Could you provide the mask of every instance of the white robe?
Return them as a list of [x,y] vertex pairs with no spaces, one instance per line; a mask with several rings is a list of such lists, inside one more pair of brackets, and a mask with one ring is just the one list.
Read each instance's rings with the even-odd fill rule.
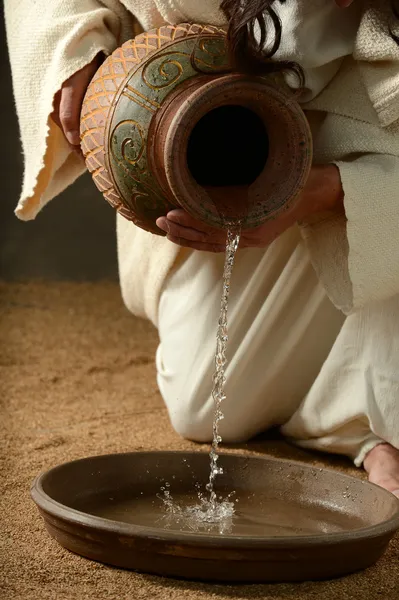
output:
[[[287,413],[263,420],[262,429],[272,422],[287,423],[285,432],[307,444],[349,454],[360,464],[366,448],[384,438],[399,446],[397,422],[395,377],[398,370],[395,360],[396,335],[393,321],[398,322],[396,303],[399,290],[399,237],[396,230],[399,219],[399,47],[387,36],[389,14],[374,8],[389,2],[364,2],[342,12],[331,0],[292,0],[278,6],[283,25],[283,43],[276,58],[296,60],[304,66],[308,88],[302,105],[308,112],[314,137],[316,162],[335,162],[339,167],[344,190],[346,218],[316,219],[302,226],[301,238],[290,239],[290,232],[266,251],[246,251],[247,278],[236,279],[244,298],[251,288],[251,269],[269,257],[280,265],[281,275],[276,284],[284,281],[288,266],[275,258],[280,253],[300,253],[303,264],[294,275],[312,268],[314,293],[325,310],[324,320],[333,313],[333,322],[344,323],[343,329],[328,326],[325,341],[330,341],[329,353],[313,351],[310,370],[304,374],[308,387],[300,385]],[[134,14],[145,29],[167,22],[196,21],[223,24],[218,0],[79,0],[26,3],[22,0],[6,0],[6,21],[16,102],[25,159],[24,185],[16,212],[21,219],[32,219],[50,199],[57,195],[84,170],[49,117],[55,94],[70,75],[92,60],[100,50],[107,54],[131,36]],[[202,272],[204,289],[213,288],[219,259],[207,254],[180,252],[180,268],[176,262],[180,250],[164,239],[149,234],[118,217],[118,243],[121,285],[124,301],[135,314],[147,317],[159,326],[162,340],[158,356],[160,386],[174,422],[176,389],[189,372],[201,388],[203,378],[196,362],[184,361],[189,347],[202,364],[209,363],[213,351],[208,343],[205,350],[185,345],[196,321],[216,310],[216,300],[198,303],[202,291],[195,286]],[[304,331],[298,354],[306,347],[306,323],[312,318],[306,306],[296,312],[297,323],[284,340],[268,332],[278,307],[277,296],[291,294],[289,287],[268,287],[264,313],[257,344],[280,355],[284,345],[290,345],[300,329]],[[354,357],[346,350],[355,340],[367,340],[354,353],[373,351],[379,346],[369,340],[378,339],[385,347],[384,377],[379,373],[370,374],[363,356],[360,360],[363,370],[348,383],[345,373],[352,370]],[[195,426],[209,419],[209,394],[195,397],[194,406],[202,405],[200,413],[183,409],[194,405],[183,394],[179,411],[186,417],[185,426],[175,425],[184,433],[188,422],[192,437],[209,437],[201,428],[195,433]],[[235,316],[235,326],[242,329],[237,339],[243,344],[234,364],[243,381],[247,380],[245,344],[248,321]],[[237,416],[230,417],[230,438],[248,436],[258,428]],[[266,382],[278,374],[290,373],[290,360],[273,374],[268,363],[260,368],[258,388],[267,390]],[[188,316],[178,329],[174,307],[180,292],[186,299]],[[180,369],[165,388],[164,369],[177,358]],[[389,429],[380,428],[372,421],[370,397],[375,399],[377,408],[374,413]],[[350,430],[351,448],[341,434],[350,421],[356,428]],[[214,323],[203,326],[206,339],[213,339]],[[340,432],[341,445],[329,442],[333,431]],[[340,367],[331,359],[335,352],[343,363]],[[253,394],[262,403],[267,392]],[[256,271],[268,280],[268,269]],[[356,388],[358,400],[347,399]],[[320,367],[323,355],[330,370]],[[194,292],[184,296],[187,284]],[[243,401],[231,402],[231,411]],[[353,406],[353,411],[344,411],[343,406]],[[339,310],[350,315],[345,321]],[[272,402],[284,403],[276,397]]]
[[[345,10],[338,9],[332,0],[291,0],[279,6],[284,30],[282,47],[277,57],[299,60],[305,68],[309,90],[304,109],[326,113],[315,134],[315,160],[338,160],[343,183],[348,221],[310,223],[305,232],[314,266],[329,296],[336,305],[347,313],[399,292],[399,236],[392,234],[399,217],[397,194],[399,187],[399,48],[387,34],[392,14],[388,0],[364,0]],[[54,96],[68,77],[90,61],[100,50],[108,54],[133,34],[133,13],[145,29],[182,20],[223,23],[218,0],[71,0],[36,0],[28,3],[23,0],[5,0],[5,14],[17,112],[19,118],[25,165],[22,192],[16,211],[18,217],[25,220],[33,219],[47,202],[73,182],[84,171],[84,166],[70,150],[59,130],[50,118]],[[161,289],[179,250],[165,240],[136,229],[128,222],[118,219],[118,240],[121,283],[124,300],[133,313],[150,318],[156,324]]]

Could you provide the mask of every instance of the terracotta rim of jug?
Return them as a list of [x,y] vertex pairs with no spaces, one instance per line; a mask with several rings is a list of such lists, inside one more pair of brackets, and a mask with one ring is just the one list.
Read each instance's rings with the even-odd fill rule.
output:
[[[150,166],[170,201],[183,207],[193,216],[215,227],[222,228],[226,227],[226,220],[205,189],[196,182],[189,169],[187,159],[187,149],[190,136],[196,124],[209,112],[224,105],[239,105],[250,109],[263,121],[269,137],[269,156],[264,168],[258,178],[247,189],[247,214],[241,215],[245,228],[252,228],[292,208],[306,183],[312,162],[312,137],[306,117],[296,100],[292,92],[278,89],[261,77],[250,77],[239,74],[228,74],[223,76],[199,76],[180,86],[170,97],[152,123],[149,133],[147,150]],[[269,93],[265,96],[265,84]],[[235,216],[241,217],[237,211]]]

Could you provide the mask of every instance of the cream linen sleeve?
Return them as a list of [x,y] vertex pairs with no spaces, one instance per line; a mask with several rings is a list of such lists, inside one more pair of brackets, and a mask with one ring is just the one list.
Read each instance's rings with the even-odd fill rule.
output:
[[348,267],[353,289],[352,309],[357,309],[373,302],[389,298],[399,293],[399,156],[370,154],[349,162],[338,162],[345,196],[345,206],[347,221],[347,235],[349,248]]
[[33,219],[44,205],[74,181],[85,169],[83,161],[71,151],[62,134],[50,117],[56,92],[60,89],[64,81],[87,64],[101,51],[108,55],[127,38],[133,27],[133,17],[118,0],[99,1],[95,0],[37,0],[29,2],[22,0],[5,0],[5,18],[15,100],[18,117],[25,164],[21,196],[16,211],[17,216],[24,220]]
[[349,57],[342,66],[338,74],[316,99],[304,105],[312,131],[314,146],[314,160],[316,164],[335,163],[339,168],[345,197],[344,201],[346,217],[333,217],[326,215],[303,224],[302,231],[310,251],[312,262],[320,280],[333,303],[346,314],[359,310],[367,304],[388,298],[399,293],[399,236],[397,232],[399,224],[399,121],[383,127],[366,90],[358,63]]
[[[334,162],[339,168],[345,197],[344,201],[346,218],[326,216],[303,225],[302,230],[310,251],[314,267],[330,298],[339,309],[348,315],[370,303],[399,294],[399,127],[392,126],[388,129],[382,129],[375,125],[335,115],[323,117],[315,136],[316,144],[324,149],[317,151],[317,162]],[[338,138],[342,136],[341,144]],[[320,138],[325,138],[324,144]]]

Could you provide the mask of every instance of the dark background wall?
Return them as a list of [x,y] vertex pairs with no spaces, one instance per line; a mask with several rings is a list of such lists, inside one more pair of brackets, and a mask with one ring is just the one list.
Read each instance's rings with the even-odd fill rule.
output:
[[0,278],[4,280],[33,279],[65,279],[80,280],[117,279],[115,228],[115,214],[96,189],[88,174],[81,178],[61,195],[50,202],[33,222],[21,222],[15,217],[14,212],[21,187],[23,165],[17,120],[15,113],[9,64],[3,20],[1,17],[0,32],[0,103],[1,125],[0,152],[1,185],[0,210]]

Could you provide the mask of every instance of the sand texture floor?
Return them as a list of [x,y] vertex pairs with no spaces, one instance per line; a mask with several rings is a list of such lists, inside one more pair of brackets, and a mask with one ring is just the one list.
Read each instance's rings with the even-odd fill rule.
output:
[[[226,586],[171,580],[119,570],[88,561],[63,549],[46,533],[43,522],[30,498],[30,484],[37,474],[59,463],[92,455],[146,449],[170,450],[205,449],[181,439],[172,430],[156,386],[154,360],[158,336],[150,325],[134,318],[123,308],[117,284],[86,284],[33,283],[29,284],[1,284],[0,347],[0,468],[1,472],[0,517],[0,598],[28,600],[126,600],[291,599],[296,600],[399,599],[399,536],[394,539],[382,560],[367,571],[329,582],[311,582],[300,584]],[[324,457],[292,448],[274,435],[228,451],[267,454],[300,460],[320,466],[327,465],[361,477],[363,473],[354,468],[346,460]]]

